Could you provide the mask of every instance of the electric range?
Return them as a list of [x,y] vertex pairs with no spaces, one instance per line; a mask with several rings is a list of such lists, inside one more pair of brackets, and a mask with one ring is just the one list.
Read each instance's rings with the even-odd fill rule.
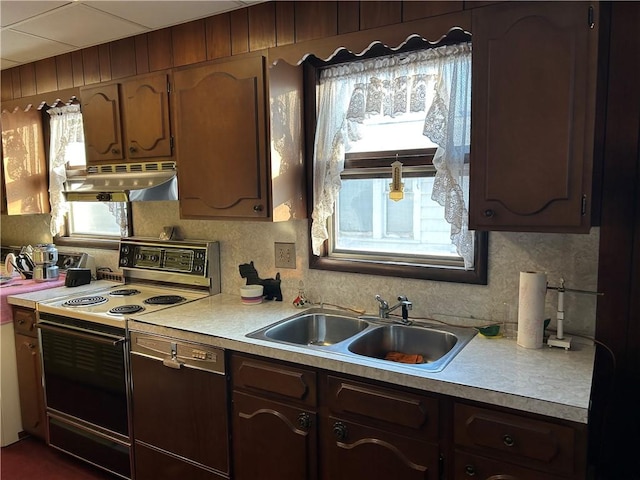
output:
[[126,328],[127,314],[152,312],[197,300],[220,292],[219,244],[215,242],[195,241],[170,241],[131,238],[121,240],[119,250],[119,265],[123,273],[124,283],[37,303],[37,324],[41,347],[49,445],[95,465],[124,479],[130,479],[133,465],[130,406],[129,339]]

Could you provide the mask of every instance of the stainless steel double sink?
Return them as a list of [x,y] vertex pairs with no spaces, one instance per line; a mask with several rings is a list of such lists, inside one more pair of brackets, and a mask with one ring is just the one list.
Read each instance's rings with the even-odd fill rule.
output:
[[250,333],[246,337],[293,345],[346,355],[367,357],[372,360],[388,363],[397,363],[384,358],[390,354],[403,356],[420,355],[423,363],[401,363],[407,367],[416,368],[429,372],[439,372],[450,362],[477,333],[476,329],[468,328],[425,324],[415,325],[398,324],[372,317],[363,318],[333,313],[307,311],[297,316],[280,321]]

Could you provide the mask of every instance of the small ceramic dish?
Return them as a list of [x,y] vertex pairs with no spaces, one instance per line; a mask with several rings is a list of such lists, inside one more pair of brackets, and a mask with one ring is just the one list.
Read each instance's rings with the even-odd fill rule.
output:
[[261,285],[247,285],[240,288],[240,294],[242,303],[249,305],[262,303],[263,299],[263,293],[264,287]]

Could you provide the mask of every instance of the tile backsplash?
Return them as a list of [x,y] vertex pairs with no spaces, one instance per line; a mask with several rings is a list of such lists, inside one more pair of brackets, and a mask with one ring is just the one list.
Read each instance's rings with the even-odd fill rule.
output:
[[[221,248],[222,293],[236,294],[245,281],[239,274],[238,265],[252,261],[262,278],[272,278],[278,271],[281,276],[284,301],[291,303],[298,293],[299,283],[303,281],[307,298],[313,301],[365,310],[371,313],[377,312],[376,293],[392,303],[398,295],[405,295],[414,303],[410,316],[473,324],[500,321],[517,322],[519,271],[546,271],[549,285],[557,285],[563,276],[567,288],[595,291],[597,284],[599,229],[594,227],[589,234],[551,234],[492,232],[489,236],[489,260],[488,285],[472,285],[315,270],[308,269],[308,220],[299,220],[280,223],[215,220],[180,220],[178,202],[133,202],[134,231],[136,236],[158,237],[164,226],[176,226],[183,238],[219,240]],[[2,245],[50,242],[47,214],[17,217],[2,216]],[[590,336],[595,332],[596,296],[567,293],[565,297],[565,331]],[[275,269],[275,242],[295,243],[297,269]],[[96,257],[96,266],[117,269],[117,252],[97,250],[88,252]],[[555,325],[556,292],[548,290],[546,298],[546,316],[552,318],[551,328]]]

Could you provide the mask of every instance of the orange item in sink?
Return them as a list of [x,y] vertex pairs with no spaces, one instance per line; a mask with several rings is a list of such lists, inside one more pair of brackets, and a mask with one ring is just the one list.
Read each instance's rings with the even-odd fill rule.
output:
[[408,354],[397,352],[392,351],[387,353],[384,360],[396,361],[395,362],[411,364],[417,364],[424,363],[423,355],[417,354]]

